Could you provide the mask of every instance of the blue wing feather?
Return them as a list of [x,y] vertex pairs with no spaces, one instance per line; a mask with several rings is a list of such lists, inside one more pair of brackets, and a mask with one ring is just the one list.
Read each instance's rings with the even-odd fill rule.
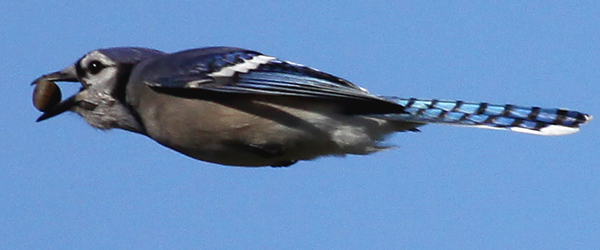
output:
[[[266,56],[260,53],[253,51],[227,47],[214,47],[185,51],[172,54],[156,59],[144,66],[145,83],[155,88],[171,88],[205,90],[228,93],[249,94],[278,95],[326,98],[345,98],[385,102],[390,103],[389,101],[371,94],[365,90],[343,79],[308,67]],[[248,62],[260,56],[266,59],[253,64]]]

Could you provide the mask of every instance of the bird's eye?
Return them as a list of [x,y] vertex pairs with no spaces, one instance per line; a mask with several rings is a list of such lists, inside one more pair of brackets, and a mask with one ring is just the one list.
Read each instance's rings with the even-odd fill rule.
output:
[[90,73],[94,75],[97,74],[105,68],[105,64],[104,66],[101,62],[95,60],[95,61],[90,62],[87,67]]

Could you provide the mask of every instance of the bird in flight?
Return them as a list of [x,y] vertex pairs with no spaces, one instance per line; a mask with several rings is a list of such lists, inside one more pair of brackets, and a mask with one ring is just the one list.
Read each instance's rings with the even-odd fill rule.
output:
[[[32,82],[35,87],[33,97],[34,106],[43,113],[37,120],[42,121],[68,111],[78,113],[92,126],[103,130],[117,128],[145,135],[167,147],[196,159],[225,165],[242,166],[289,166],[301,160],[309,160],[324,156],[343,156],[349,154],[370,154],[387,148],[382,142],[388,134],[404,131],[418,131],[418,127],[431,123],[506,130],[537,135],[563,135],[577,132],[581,125],[591,120],[591,115],[565,109],[531,107],[516,105],[500,105],[483,102],[474,102],[408,98],[376,95],[346,80],[315,69],[250,50],[230,47],[211,47],[168,53],[152,49],[135,47],[118,47],[91,51],[67,68],[39,77]],[[82,86],[76,94],[62,100],[60,89],[54,82],[79,82]]]

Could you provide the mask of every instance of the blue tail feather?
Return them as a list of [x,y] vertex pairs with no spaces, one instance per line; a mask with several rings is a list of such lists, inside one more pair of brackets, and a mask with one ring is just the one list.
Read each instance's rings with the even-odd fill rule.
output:
[[579,126],[586,123],[591,120],[591,116],[580,112],[563,109],[531,107],[512,105],[500,105],[485,103],[478,103],[458,101],[448,101],[432,99],[428,100],[411,98],[407,99],[391,97],[385,97],[389,100],[403,106],[405,113],[401,114],[390,114],[384,115],[386,119],[425,124],[430,123],[435,123],[498,129],[505,129],[517,132],[544,135],[560,135],[573,133],[579,131]]

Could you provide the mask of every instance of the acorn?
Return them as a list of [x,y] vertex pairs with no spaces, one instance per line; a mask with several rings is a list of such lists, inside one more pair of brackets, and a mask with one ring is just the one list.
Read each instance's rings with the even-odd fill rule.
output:
[[51,109],[60,102],[62,98],[60,88],[52,81],[42,78],[33,83],[36,85],[36,86],[33,92],[33,101],[34,107],[40,111],[44,112]]

